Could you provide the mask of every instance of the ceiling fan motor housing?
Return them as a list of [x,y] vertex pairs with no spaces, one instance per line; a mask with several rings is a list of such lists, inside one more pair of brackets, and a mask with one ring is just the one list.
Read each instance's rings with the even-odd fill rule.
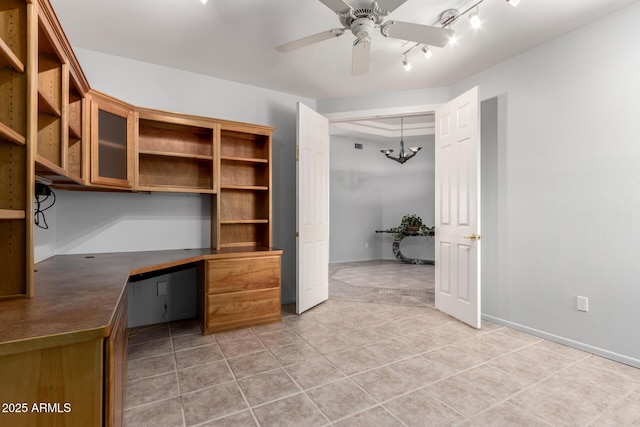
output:
[[362,17],[355,20],[351,23],[351,30],[354,35],[360,39],[368,39],[374,31],[375,27],[375,22],[371,19],[366,17]]

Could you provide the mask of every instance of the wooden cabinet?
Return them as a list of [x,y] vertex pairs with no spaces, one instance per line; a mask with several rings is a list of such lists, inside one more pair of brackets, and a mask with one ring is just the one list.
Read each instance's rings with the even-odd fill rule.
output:
[[121,301],[117,307],[110,335],[106,340],[105,355],[104,399],[105,403],[105,413],[104,425],[108,426],[117,427],[122,425],[125,395],[127,356],[127,344],[128,340],[127,329],[127,310],[126,291]]
[[213,219],[212,229],[217,231],[216,242],[221,248],[243,246],[266,248],[272,245],[271,202],[272,179],[271,174],[271,136],[273,128],[236,124],[222,124],[220,132],[220,190],[217,202],[217,217]]
[[[27,33],[30,21],[34,21],[34,6],[21,0],[0,0],[0,240],[1,244],[0,249],[0,298],[31,296],[33,291],[32,254],[32,203],[33,191],[32,186],[33,162],[27,141],[33,121],[30,112],[33,107],[33,97],[30,97],[29,72],[35,61],[29,54],[34,49],[28,45]],[[30,39],[31,45],[35,44],[34,40]]]
[[207,334],[261,324],[281,321],[281,251],[265,251],[242,255],[231,258],[215,259],[206,261],[204,290],[203,313],[200,321],[204,333]]
[[217,190],[216,176],[217,161],[214,149],[214,130],[216,126],[213,120],[151,110],[136,109],[137,135],[136,153],[137,157],[136,190],[143,191],[161,191],[203,193],[215,194]]
[[[27,410],[22,412],[0,413],[0,425],[22,427],[53,425],[66,426],[102,426],[103,339],[84,340],[71,335],[51,338],[48,342],[20,351],[0,354],[0,381],[6,386],[0,387],[0,401],[8,403],[27,403]],[[40,403],[52,405],[48,412],[46,407],[39,411]],[[32,410],[35,403],[37,410]]]
[[[126,326],[126,301],[124,297],[118,304],[107,337],[101,337],[99,331],[77,331],[49,336],[30,342],[3,343],[0,356],[0,401],[8,403],[28,403],[27,413],[0,413],[0,425],[27,427],[45,425],[76,426],[122,426],[126,379],[127,333]],[[51,405],[39,410],[33,411],[33,404],[38,409],[41,403]]]
[[91,90],[88,95],[91,103],[90,137],[91,145],[91,183],[97,185],[124,188],[132,188],[134,164],[133,157],[134,125],[134,116],[133,107],[107,95]]
[[72,188],[88,183],[86,163],[87,150],[83,147],[87,139],[83,133],[85,128],[84,95],[88,90],[88,84],[54,13],[47,1],[41,0],[38,3],[37,25],[33,24],[29,34],[37,39],[37,69],[33,79],[35,83],[37,104],[37,138],[31,143],[35,145],[35,174],[48,179],[56,186],[63,188]]

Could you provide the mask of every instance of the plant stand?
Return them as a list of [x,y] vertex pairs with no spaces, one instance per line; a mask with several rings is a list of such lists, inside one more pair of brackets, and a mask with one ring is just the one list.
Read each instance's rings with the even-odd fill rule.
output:
[[[419,236],[430,237],[434,235],[430,233],[426,234],[419,232],[412,232],[404,232],[398,239],[397,233],[394,237],[392,248],[394,255],[398,261],[408,264],[423,265],[434,265],[436,261],[425,259],[417,259],[409,258],[403,255],[400,249],[400,244],[403,239],[408,236]],[[376,230],[376,233],[396,233],[392,230]]]

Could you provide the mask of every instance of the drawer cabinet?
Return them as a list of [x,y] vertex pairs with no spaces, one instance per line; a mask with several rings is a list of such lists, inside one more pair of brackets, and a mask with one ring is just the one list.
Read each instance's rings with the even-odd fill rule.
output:
[[281,317],[281,252],[267,252],[266,256],[246,256],[242,257],[207,260],[205,265],[204,308],[201,321],[205,334],[280,321]]

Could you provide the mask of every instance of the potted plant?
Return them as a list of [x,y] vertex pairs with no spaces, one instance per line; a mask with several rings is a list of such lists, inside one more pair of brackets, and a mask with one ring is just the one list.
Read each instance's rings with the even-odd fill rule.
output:
[[421,218],[415,214],[408,214],[403,216],[400,226],[391,228],[390,232],[391,231],[394,235],[394,240],[401,240],[402,238],[410,233],[417,233],[421,235],[429,236],[433,236],[435,227],[428,227],[424,225]]

